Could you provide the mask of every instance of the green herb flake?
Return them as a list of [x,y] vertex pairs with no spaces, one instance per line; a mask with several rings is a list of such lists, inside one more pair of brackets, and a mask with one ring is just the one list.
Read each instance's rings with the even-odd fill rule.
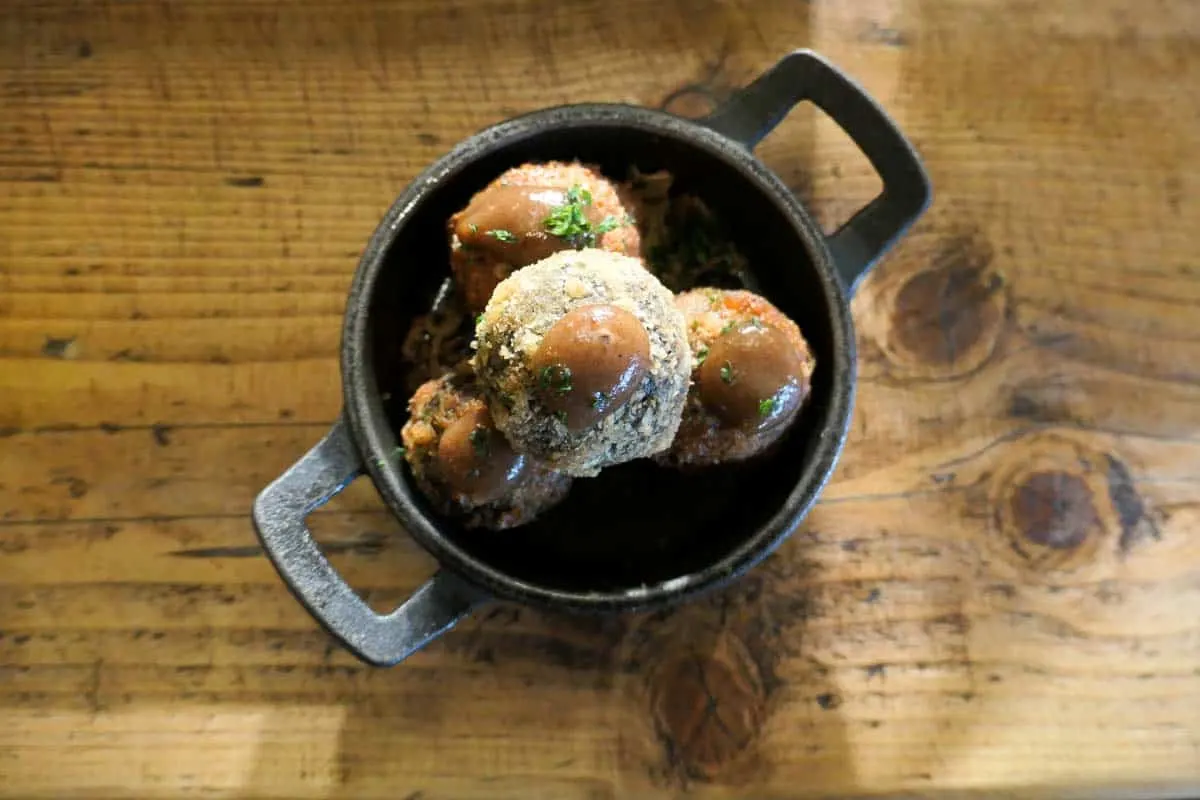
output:
[[703,346],[696,352],[696,360],[697,366],[703,365],[709,354],[709,349],[707,346]]
[[620,222],[612,215],[607,215],[595,228],[596,235],[601,235],[615,229],[620,226]]
[[[390,454],[391,460],[397,462],[403,459],[406,452],[406,449],[402,446],[395,446]],[[376,458],[375,463],[381,470],[387,467],[389,463],[388,459],[380,458]]]
[[569,367],[561,364],[552,364],[542,368],[539,374],[539,385],[544,389],[552,389],[561,395],[570,392],[572,387],[572,373]]
[[593,409],[599,411],[604,409],[610,401],[611,399],[604,391],[597,391],[594,396],[591,404]]
[[487,235],[491,236],[501,242],[510,244],[517,242],[517,237],[509,231],[502,229],[495,229],[487,232]]
[[478,234],[478,228],[477,224],[473,223],[469,223],[468,226],[469,229],[472,234]]
[[590,192],[578,185],[573,185],[565,194],[564,203],[554,209],[543,221],[543,226],[551,235],[567,240],[576,250],[595,245],[597,236],[612,228],[602,228],[608,222],[608,218],[597,227],[593,227],[586,214],[586,208],[592,204],[592,196]]
[[478,328],[482,323],[485,315],[481,313],[475,316],[475,324]]
[[758,405],[758,412],[761,417],[766,417],[770,415],[774,409],[776,400],[772,397],[768,397],[760,401]]
[[719,335],[724,335],[732,331],[735,326],[735,321],[728,321],[722,328]]
[[721,380],[726,384],[731,386],[734,382],[735,378],[733,366],[730,361],[726,360],[720,369],[720,374]]
[[554,412],[555,419],[565,426],[567,423],[567,412],[564,410],[559,410]]
[[490,440],[487,427],[478,424],[467,437],[470,442],[477,457],[482,459],[487,458],[490,452]]

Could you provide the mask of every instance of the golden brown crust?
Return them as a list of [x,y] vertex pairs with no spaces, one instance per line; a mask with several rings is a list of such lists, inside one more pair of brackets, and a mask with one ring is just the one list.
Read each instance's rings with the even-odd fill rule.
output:
[[[735,326],[757,320],[782,332],[801,357],[805,366],[802,384],[803,393],[807,397],[815,360],[798,326],[764,298],[749,291],[700,288],[677,295],[676,303],[686,317],[689,341],[697,368],[718,337]],[[781,438],[794,421],[758,433],[726,426],[701,403],[694,386],[687,401],[681,425],[670,450],[658,458],[661,463],[677,467],[702,466],[747,459],[763,452]]]
[[469,376],[453,375],[426,382],[419,387],[409,401],[410,417],[401,430],[404,455],[420,491],[440,512],[461,520],[466,527],[500,530],[526,524],[565,498],[571,485],[571,478],[532,460],[527,463],[509,493],[499,499],[483,504],[476,504],[449,491],[445,483],[438,478],[437,460],[439,443],[444,432],[459,419],[486,409],[486,402],[476,390]]
[[[617,220],[636,219],[637,205],[633,195],[605,177],[596,167],[582,164],[552,161],[525,165],[506,171],[478,193],[476,197],[498,186],[525,186],[556,187],[566,190],[577,185],[591,193],[591,209],[598,218],[610,216]],[[528,263],[510,263],[496,253],[460,245],[452,233],[461,215],[462,210],[450,218],[448,225],[452,237],[451,266],[454,278],[471,313],[477,313],[484,308],[497,284],[514,271]],[[641,258],[640,235],[636,224],[623,224],[598,236],[595,244],[597,248]],[[571,244],[563,239],[560,250],[571,249]]]
[[[592,477],[603,468],[667,450],[673,440],[683,409],[692,367],[683,314],[675,307],[674,296],[635,259],[594,249],[560,252],[515,273],[497,287],[476,326],[476,354],[472,362],[481,385],[492,404],[492,417],[516,450],[578,477]],[[609,303],[630,313],[642,324],[650,342],[645,374],[625,402],[584,430],[573,430],[568,416],[546,407],[540,398],[543,375],[534,369],[534,357],[549,330],[575,308]]]

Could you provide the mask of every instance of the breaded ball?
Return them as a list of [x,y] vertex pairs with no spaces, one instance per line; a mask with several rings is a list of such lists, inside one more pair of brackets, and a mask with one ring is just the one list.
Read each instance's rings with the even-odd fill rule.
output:
[[483,309],[496,285],[513,271],[562,250],[592,247],[633,256],[640,256],[640,237],[635,221],[635,202],[629,194],[602,175],[596,168],[578,163],[549,162],[524,165],[508,170],[474,196],[466,207],[450,218],[451,264],[455,279],[472,314]]
[[494,421],[516,449],[573,476],[595,476],[602,468],[667,450],[679,425],[692,367],[684,320],[670,292],[636,259],[596,249],[560,252],[514,273],[497,287],[477,325],[474,367],[492,409]]
[[419,489],[441,513],[461,519],[466,527],[505,529],[525,524],[566,497],[572,479],[514,451],[501,434],[495,429],[486,402],[474,386],[474,378],[470,374],[447,376],[422,384],[409,401],[410,418],[400,431],[406,458]]
[[815,360],[798,326],[764,298],[748,291],[707,289],[690,290],[677,296],[676,303],[685,316],[694,362],[691,387],[682,422],[672,447],[658,460],[672,466],[702,466],[747,459],[762,452],[776,442],[796,420],[808,396]]

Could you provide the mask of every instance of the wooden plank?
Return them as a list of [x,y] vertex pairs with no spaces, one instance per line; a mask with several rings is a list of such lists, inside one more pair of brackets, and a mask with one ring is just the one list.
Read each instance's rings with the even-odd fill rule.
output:
[[[741,0],[429,0],[90,4],[44,0],[18,4],[0,19],[0,684],[0,797],[558,798],[677,797],[1194,797],[1200,790],[1200,629],[1190,609],[1200,608],[1200,337],[1197,332],[1200,160],[1200,12],[1188,1],[1124,2]],[[428,163],[479,127],[527,110],[575,100],[617,100],[699,114],[795,46],[813,46],[844,67],[885,104],[924,155],[938,195],[932,211],[854,297],[861,379],[850,439],[833,480],[798,536],[732,588],[669,613],[604,620],[564,618],[502,603],[488,606],[395,671],[365,668],[331,642],[287,592],[257,548],[247,513],[255,493],[314,444],[342,406],[337,350],[344,296],[363,245],[394,196]],[[312,519],[329,557],[375,608],[393,608],[434,570],[433,560],[398,527],[365,480]],[[879,190],[867,161],[827,118],[801,108],[756,151],[832,230]]]
[[[10,586],[41,583],[51,574],[56,584],[145,581],[149,575],[161,583],[213,584],[228,583],[276,583],[277,577],[261,551],[248,519],[241,513],[224,516],[20,524],[0,526],[0,568]],[[378,511],[343,512],[330,509],[310,517],[309,524],[329,558],[357,583],[370,586],[415,584],[432,570],[432,560],[423,557],[423,551],[408,537],[389,513]]]

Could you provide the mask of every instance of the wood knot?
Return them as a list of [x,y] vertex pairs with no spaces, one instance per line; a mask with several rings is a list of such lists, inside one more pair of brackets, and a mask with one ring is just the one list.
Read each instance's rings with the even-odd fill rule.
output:
[[651,704],[658,734],[668,751],[668,761],[673,762],[687,779],[710,781],[721,775],[756,739],[767,716],[766,693],[757,665],[740,641],[729,636],[717,639],[712,653],[704,653],[690,649],[665,662],[653,676],[651,688]]
[[1019,534],[1033,544],[1057,550],[1072,549],[1082,544],[1089,534],[1098,535],[1101,527],[1090,489],[1085,481],[1078,476],[1062,472],[1039,472],[1028,476],[1011,496],[1011,512]]
[[1053,433],[1017,440],[994,473],[989,494],[994,526],[1008,553],[1016,555],[1021,566],[1048,573],[1091,571],[1099,577],[1111,568],[1111,560],[1124,557],[1137,542],[1158,537],[1158,527],[1121,461],[1109,453],[1094,451],[1087,443],[1070,435]]
[[731,48],[727,41],[711,60],[704,64],[700,75],[694,80],[685,82],[666,94],[658,104],[659,109],[678,116],[691,119],[700,119],[711,114],[731,97],[736,88],[728,72],[728,64]]
[[704,87],[696,85],[687,85],[672,92],[665,97],[661,104],[661,109],[674,115],[690,119],[699,119],[707,116],[715,111],[720,102],[714,93]]
[[995,327],[1000,317],[999,308],[988,300],[1001,285],[997,275],[985,276],[981,270],[962,264],[917,273],[900,288],[895,301],[893,331],[899,345],[924,362],[936,364],[952,365],[979,343],[988,330]]
[[863,316],[877,318],[874,329],[868,324],[863,332],[873,337],[884,354],[891,370],[906,378],[942,379],[973,372],[991,357],[1003,331],[1007,310],[1003,278],[991,268],[993,253],[990,243],[976,230],[968,233],[928,237],[923,248],[919,240],[903,251],[906,261],[922,265],[915,272],[898,265],[888,270],[871,290],[868,302],[876,306],[876,313]]

